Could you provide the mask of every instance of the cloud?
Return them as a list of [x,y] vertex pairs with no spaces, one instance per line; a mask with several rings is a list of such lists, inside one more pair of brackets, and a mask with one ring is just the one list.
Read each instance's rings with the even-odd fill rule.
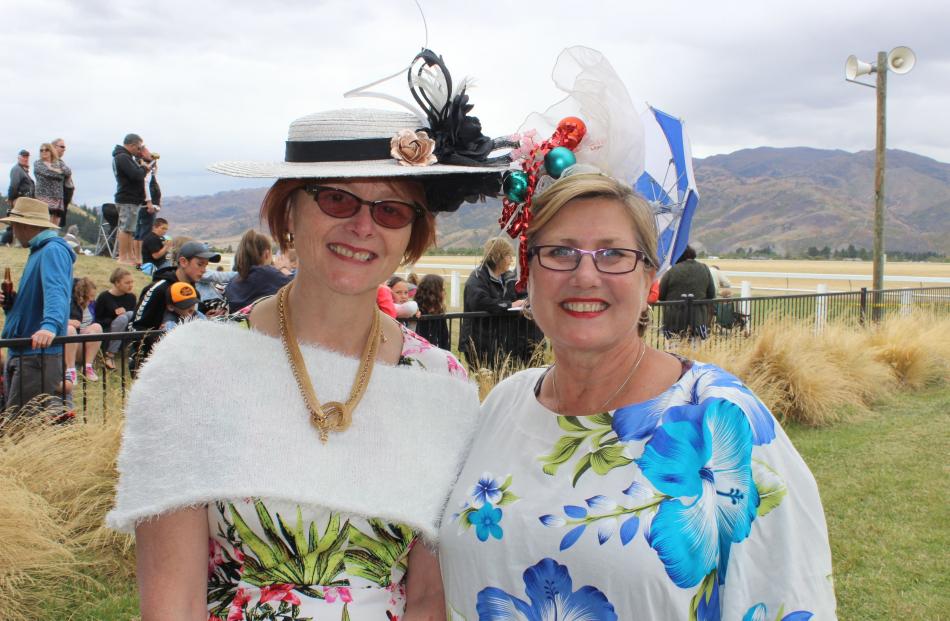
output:
[[[7,86],[0,110],[7,123],[0,146],[12,166],[16,150],[62,135],[68,142],[67,160],[75,171],[78,200],[96,204],[110,199],[113,189],[109,153],[126,132],[136,131],[162,156],[161,178],[166,195],[206,193],[267,181],[238,181],[203,172],[208,163],[223,159],[280,159],[288,122],[312,111],[344,106],[389,106],[374,100],[344,100],[341,93],[402,69],[424,43],[425,33],[415,5],[410,0],[342,1],[281,0],[267,3],[238,0],[191,3],[180,0],[136,4],[92,1],[37,0],[8,7],[0,55],[13,60],[0,67],[0,80]],[[877,50],[908,44],[918,53],[919,65],[907,76],[888,75],[888,144],[950,162],[950,128],[940,121],[950,101],[950,46],[938,24],[950,23],[950,9],[942,3],[913,0],[896,9],[891,2],[812,1],[779,4],[732,0],[710,3],[664,3],[550,0],[543,4],[447,0],[424,3],[431,48],[443,55],[456,78],[472,74],[478,81],[470,96],[488,134],[501,135],[514,131],[529,112],[546,108],[560,96],[548,77],[556,56],[566,45],[585,44],[603,51],[627,83],[634,99],[651,103],[687,121],[695,154],[702,156],[753,146],[806,146],[863,150],[874,146],[874,91],[843,81],[844,60],[850,53],[872,61]],[[388,92],[409,99],[401,76],[382,86]]]

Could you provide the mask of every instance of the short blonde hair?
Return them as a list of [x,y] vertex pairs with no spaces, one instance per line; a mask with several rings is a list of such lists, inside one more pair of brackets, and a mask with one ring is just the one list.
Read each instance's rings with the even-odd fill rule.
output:
[[644,252],[652,268],[656,268],[659,264],[657,253],[657,232],[653,212],[648,203],[627,185],[609,176],[595,173],[583,173],[564,177],[551,186],[534,202],[532,222],[527,231],[527,242],[529,247],[546,224],[570,201],[591,198],[604,198],[616,200],[625,208],[633,223],[633,230],[640,250]]

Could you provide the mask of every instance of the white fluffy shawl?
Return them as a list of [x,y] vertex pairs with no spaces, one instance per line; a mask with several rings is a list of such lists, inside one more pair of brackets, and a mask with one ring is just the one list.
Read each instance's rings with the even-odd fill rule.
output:
[[[442,508],[461,467],[479,409],[476,387],[447,374],[443,353],[438,370],[377,364],[348,431],[332,434],[324,446],[311,423],[279,340],[238,326],[205,321],[188,323],[174,330],[158,344],[133,387],[127,404],[126,423],[118,464],[119,478],[115,508],[106,516],[109,527],[129,533],[139,521],[171,510],[233,498],[270,498],[407,524],[435,543]],[[327,350],[304,346],[302,352],[320,401],[345,401],[359,361]]]

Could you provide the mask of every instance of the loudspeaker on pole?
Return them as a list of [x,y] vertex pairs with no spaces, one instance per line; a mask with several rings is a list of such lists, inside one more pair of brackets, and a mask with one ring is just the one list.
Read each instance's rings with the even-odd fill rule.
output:
[[853,81],[856,77],[869,74],[876,71],[876,67],[875,67],[869,63],[859,60],[854,54],[848,57],[846,64],[846,78]]
[[887,61],[888,69],[896,74],[905,74],[912,70],[916,63],[916,55],[909,47],[903,46],[898,46],[891,50],[887,56]]

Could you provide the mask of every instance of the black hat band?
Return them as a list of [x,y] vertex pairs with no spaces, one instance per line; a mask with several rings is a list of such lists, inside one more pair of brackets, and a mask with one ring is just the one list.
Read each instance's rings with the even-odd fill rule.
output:
[[363,161],[391,159],[391,140],[386,138],[373,138],[369,139],[314,141],[286,141],[285,162],[303,163],[308,162],[355,161]]

